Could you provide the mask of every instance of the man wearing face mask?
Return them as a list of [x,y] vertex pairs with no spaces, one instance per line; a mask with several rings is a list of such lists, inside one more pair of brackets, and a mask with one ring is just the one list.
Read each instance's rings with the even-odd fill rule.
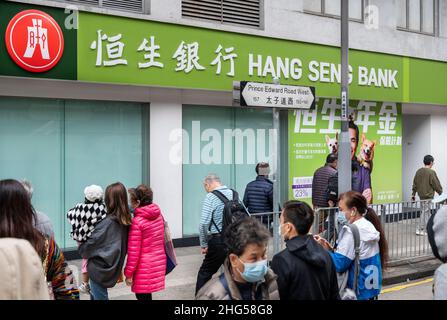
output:
[[278,287],[281,300],[340,300],[336,271],[335,267],[328,252],[322,248],[309,232],[314,220],[314,214],[310,206],[303,202],[297,201],[290,201],[285,203],[280,219],[280,234],[282,234],[286,243],[286,249],[274,256],[271,265],[272,269],[278,277]]
[[234,223],[227,228],[225,232],[225,242],[228,248],[228,255],[224,263],[224,272],[218,277],[212,279],[205,284],[199,291],[196,297],[197,300],[278,300],[279,296],[276,276],[273,272],[267,265],[267,247],[270,235],[267,229],[255,218],[245,218]]

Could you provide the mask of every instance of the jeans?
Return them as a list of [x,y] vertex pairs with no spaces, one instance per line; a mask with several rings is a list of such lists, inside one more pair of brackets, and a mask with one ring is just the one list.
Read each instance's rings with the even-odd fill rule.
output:
[[227,253],[226,247],[221,236],[212,236],[208,243],[208,251],[199,270],[197,278],[196,289],[196,294],[212,277],[219,269],[222,265],[226,259]]
[[90,280],[90,299],[93,300],[109,300],[108,296],[108,292],[107,288],[103,288],[100,284],[96,283],[91,279]]
[[426,226],[430,217],[431,213],[431,200],[433,199],[429,199],[421,202],[421,214],[419,219],[418,230],[422,231],[426,231]]

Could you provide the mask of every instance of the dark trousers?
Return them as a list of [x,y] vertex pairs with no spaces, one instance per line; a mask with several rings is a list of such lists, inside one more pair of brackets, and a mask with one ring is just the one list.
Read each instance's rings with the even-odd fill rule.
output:
[[152,294],[150,293],[146,294],[136,294],[135,293],[137,300],[145,300],[147,301],[152,300]]
[[208,251],[206,254],[198,273],[196,285],[196,294],[212,277],[219,269],[224,262],[226,258],[227,252],[226,247],[221,236],[213,235],[208,242]]

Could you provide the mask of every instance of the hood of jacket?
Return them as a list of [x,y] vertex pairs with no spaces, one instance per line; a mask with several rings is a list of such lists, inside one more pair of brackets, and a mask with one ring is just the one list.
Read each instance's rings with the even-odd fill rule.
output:
[[358,220],[353,223],[358,227],[360,235],[360,240],[364,242],[378,242],[380,239],[380,234],[376,229],[372,223],[370,222],[365,218],[362,218]]
[[315,241],[311,235],[307,235],[303,236],[300,235],[287,241],[286,244],[287,249],[294,255],[305,261],[311,265],[316,267],[321,268],[325,266],[327,261],[326,253],[324,249]]
[[134,212],[134,216],[136,217],[140,217],[149,220],[154,220],[158,218],[161,214],[161,211],[158,205],[157,205],[153,203],[152,204],[145,206],[136,208]]
[[432,249],[434,255],[440,260],[445,263],[447,263],[447,206],[443,206],[434,214],[430,216],[427,226],[427,232],[430,245]]

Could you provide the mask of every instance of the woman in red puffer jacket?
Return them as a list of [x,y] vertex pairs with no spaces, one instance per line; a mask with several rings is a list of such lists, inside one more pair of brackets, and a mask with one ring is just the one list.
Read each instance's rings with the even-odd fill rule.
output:
[[127,262],[124,273],[127,285],[131,285],[134,292],[138,300],[151,300],[153,292],[159,291],[165,289],[166,257],[164,242],[164,219],[158,206],[152,202],[153,198],[153,193],[151,189],[143,184],[134,189],[129,189],[130,201],[130,206],[135,209],[133,218],[129,233],[127,258]]

